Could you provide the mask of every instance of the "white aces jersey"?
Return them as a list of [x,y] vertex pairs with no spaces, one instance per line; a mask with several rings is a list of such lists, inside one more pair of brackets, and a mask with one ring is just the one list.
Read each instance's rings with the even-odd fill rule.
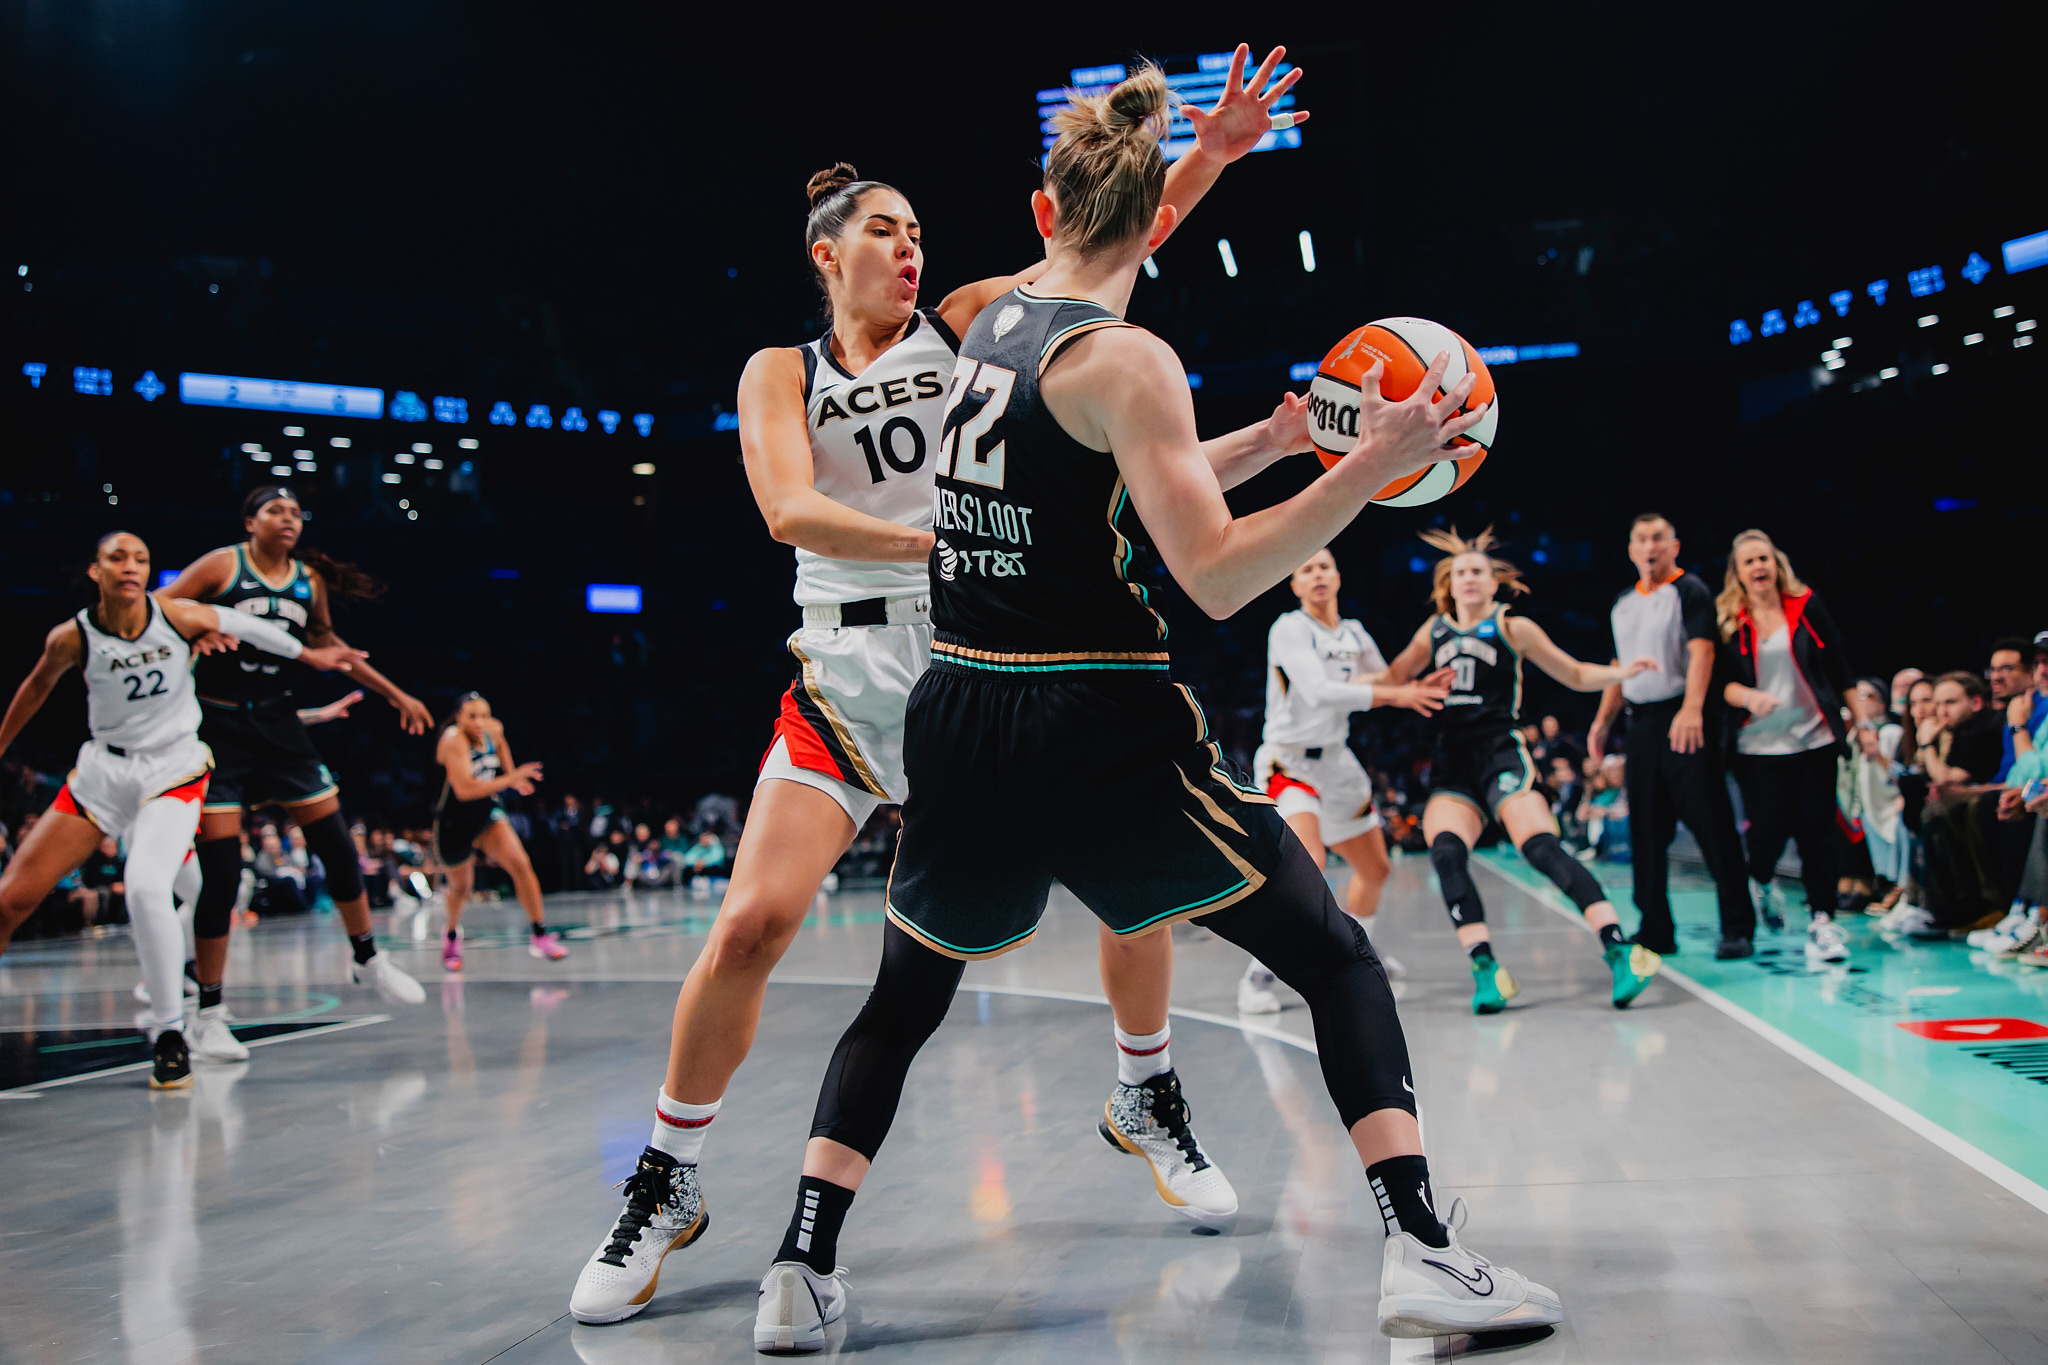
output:
[[1329,747],[1346,742],[1351,712],[1368,708],[1373,696],[1369,686],[1352,682],[1358,677],[1383,671],[1387,665],[1376,643],[1357,620],[1342,619],[1333,631],[1299,609],[1280,616],[1269,631],[1267,695],[1263,743]]
[[82,642],[82,669],[87,688],[90,731],[95,742],[131,751],[151,749],[196,735],[202,717],[192,674],[192,653],[188,641],[173,627],[154,598],[149,597],[149,623],[135,640],[126,640],[98,628],[92,609],[81,610],[75,618]]
[[[832,354],[829,335],[801,346],[806,378],[806,412],[816,489],[838,503],[878,518],[922,530],[933,526],[934,473],[946,395],[956,360],[957,340],[932,309],[915,313],[904,336],[857,377],[848,374]],[[798,547],[795,601],[800,605],[839,604],[857,600],[925,594],[929,588],[926,562],[878,563],[831,559]]]

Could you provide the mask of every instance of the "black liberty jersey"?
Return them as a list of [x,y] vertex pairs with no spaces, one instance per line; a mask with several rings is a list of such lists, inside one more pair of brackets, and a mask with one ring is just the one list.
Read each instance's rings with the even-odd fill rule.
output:
[[[473,780],[489,782],[503,775],[501,752],[491,736],[486,733],[481,747],[471,746],[468,751],[470,775]],[[437,813],[445,812],[457,806],[495,803],[498,799],[495,794],[469,802],[463,802],[454,795],[452,786],[444,774],[444,782],[435,807]]]
[[1430,672],[1448,666],[1454,670],[1452,689],[1440,714],[1445,738],[1459,738],[1511,728],[1519,711],[1522,692],[1521,656],[1506,640],[1506,604],[1498,604],[1469,632],[1461,632],[1450,617],[1439,615],[1430,623]]
[[1038,379],[1066,343],[1092,330],[1131,325],[1093,300],[1033,297],[1019,288],[983,309],[962,342],[943,419],[936,468],[934,548],[930,561],[936,662],[1005,674],[1049,674],[1104,670],[1165,673],[1165,625],[1132,571],[1143,534],[1112,454],[1091,450],[1066,434],[1041,400]]
[[[224,591],[208,600],[218,608],[238,610],[284,628],[303,645],[309,643],[309,624],[313,601],[312,573],[299,560],[292,560],[287,580],[274,588],[258,574],[248,560],[245,546],[236,546],[235,576]],[[208,655],[198,660],[195,671],[197,691],[204,699],[246,706],[273,702],[289,694],[306,666],[278,657],[246,648]]]

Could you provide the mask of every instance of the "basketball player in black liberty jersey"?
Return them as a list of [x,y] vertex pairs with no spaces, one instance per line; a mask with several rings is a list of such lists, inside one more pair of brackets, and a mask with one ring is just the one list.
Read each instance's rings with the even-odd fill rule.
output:
[[1524,657],[1574,691],[1598,691],[1657,666],[1648,658],[1617,666],[1583,663],[1559,648],[1540,627],[1495,600],[1498,587],[1527,591],[1514,564],[1488,554],[1495,542],[1490,529],[1468,540],[1451,531],[1424,531],[1423,540],[1448,555],[1435,566],[1432,597],[1438,610],[1391,663],[1387,676],[1395,682],[1450,668],[1453,687],[1438,717],[1423,830],[1453,924],[1472,959],[1475,1013],[1498,1013],[1519,989],[1494,957],[1481,901],[1469,872],[1468,856],[1490,820],[1497,820],[1520,853],[1571,898],[1598,936],[1613,979],[1612,1001],[1618,1009],[1630,1004],[1658,971],[1659,955],[1623,939],[1615,910],[1597,880],[1563,847],[1544,794],[1536,790],[1537,772],[1515,724],[1521,701]]
[[[1135,936],[1188,917],[1255,955],[1308,1001],[1329,1089],[1371,1178],[1389,1227],[1378,1310],[1383,1331],[1412,1337],[1561,1320],[1551,1291],[1465,1252],[1432,1210],[1407,1054],[1390,986],[1369,944],[1269,801],[1221,758],[1193,693],[1172,681],[1164,624],[1129,570],[1142,536],[1201,608],[1222,619],[1280,581],[1354,519],[1377,489],[1428,462],[1481,414],[1456,415],[1472,384],[1459,382],[1442,402],[1382,400],[1375,372],[1363,389],[1359,446],[1293,500],[1234,519],[1221,491],[1243,462],[1262,463],[1267,427],[1200,442],[1184,370],[1165,343],[1122,320],[1139,266],[1175,220],[1160,201],[1165,168],[1155,135],[1168,100],[1164,75],[1147,65],[1104,97],[1070,102],[1033,206],[1049,255],[1045,275],[986,306],[963,340],[936,475],[932,663],[910,696],[904,756],[910,785],[875,989],[833,1056],[818,1104],[795,1214],[764,1288],[755,1341],[762,1350],[823,1346],[814,1277],[831,1277],[845,1211],[891,1123],[912,1057],[944,1016],[966,960],[1005,952],[1031,937],[1055,876],[1116,933]],[[1416,393],[1434,395],[1448,358],[1440,355]]]
[[[280,805],[325,867],[328,887],[351,943],[355,960],[351,979],[398,1003],[421,1003],[424,989],[376,947],[356,850],[340,809],[338,788],[317,752],[291,699],[301,670],[297,664],[228,653],[202,658],[195,673],[202,710],[200,737],[212,749],[216,765],[202,813],[196,852],[203,880],[194,911],[195,968],[203,1008],[218,1004],[226,965],[231,912],[239,880],[243,809]],[[303,512],[292,488],[271,484],[254,490],[242,504],[247,541],[209,552],[182,571],[168,592],[274,622],[308,646],[343,644],[329,617],[330,592],[362,596],[375,588],[361,571],[300,546]],[[366,663],[356,663],[351,676],[392,703],[407,733],[422,734],[433,719],[424,706]]]

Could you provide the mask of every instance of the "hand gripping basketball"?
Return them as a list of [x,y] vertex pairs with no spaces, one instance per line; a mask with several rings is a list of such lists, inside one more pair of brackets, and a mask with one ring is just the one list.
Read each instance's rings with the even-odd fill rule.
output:
[[1361,378],[1359,389],[1359,437],[1342,462],[1356,461],[1370,468],[1378,489],[1433,466],[1449,444],[1485,418],[1485,403],[1468,412],[1461,410],[1478,377],[1469,372],[1446,391],[1439,387],[1452,356],[1446,351],[1437,353],[1415,390],[1400,400],[1390,400],[1381,393],[1384,364],[1376,357]]

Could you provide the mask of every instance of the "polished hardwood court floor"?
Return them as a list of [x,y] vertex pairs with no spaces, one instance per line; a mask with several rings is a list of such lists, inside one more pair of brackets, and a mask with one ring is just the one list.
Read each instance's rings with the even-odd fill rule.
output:
[[[1243,954],[1191,925],[1178,928],[1173,1052],[1205,1144],[1237,1185],[1243,1211],[1211,1236],[1160,1204],[1143,1169],[1093,1132],[1115,1067],[1087,912],[1058,892],[1043,932],[1021,951],[971,968],[949,1018],[912,1071],[900,1119],[846,1225],[853,1304],[829,1351],[868,1361],[1409,1361],[1460,1356],[1515,1362],[2048,1362],[2048,1214],[1675,984],[1655,983],[1631,1011],[1614,1012],[1593,940],[1536,898],[1495,877],[1483,881],[1491,922],[1524,992],[1505,1016],[1472,1017],[1468,976],[1423,859],[1397,859],[1380,940],[1408,969],[1398,986],[1440,1199],[1466,1198],[1470,1245],[1557,1288],[1570,1316],[1560,1331],[1532,1342],[1389,1343],[1373,1329],[1380,1234],[1376,1210],[1324,1090],[1302,1008],[1240,1026],[1233,999]],[[423,1007],[391,1006],[346,985],[346,945],[332,917],[267,924],[237,939],[230,1002],[260,1043],[246,1065],[201,1068],[194,1091],[153,1095],[132,1068],[134,957],[124,938],[19,945],[0,966],[0,1247],[0,1361],[577,1363],[619,1365],[750,1359],[753,1294],[786,1222],[817,1085],[834,1040],[861,1002],[881,933],[876,891],[823,897],[771,987],[760,1037],[709,1140],[703,1167],[713,1230],[670,1259],[649,1311],[615,1327],[579,1327],[566,1314],[574,1276],[619,1207],[613,1190],[646,1139],[676,985],[698,951],[715,902],[678,893],[553,900],[574,955],[555,965],[527,957],[514,909],[477,907],[465,973],[443,979],[432,912],[379,921],[388,945],[429,990]]]

